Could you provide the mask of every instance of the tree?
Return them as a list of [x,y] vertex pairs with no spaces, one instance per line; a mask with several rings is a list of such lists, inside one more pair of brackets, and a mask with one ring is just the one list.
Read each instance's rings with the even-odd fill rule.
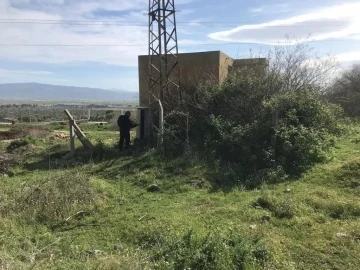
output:
[[[269,61],[268,78],[269,82],[272,83],[273,93],[278,91],[282,93],[293,92],[308,87],[316,88],[321,94],[327,89],[331,79],[339,69],[339,65],[335,57],[328,56],[324,57],[319,56],[315,50],[307,40],[303,41],[296,41],[288,39],[286,43],[276,46],[265,53],[260,53],[261,55],[265,55]],[[280,77],[282,81],[278,81]]]
[[327,97],[331,102],[336,103],[342,106],[344,110],[344,113],[348,116],[360,116],[360,64],[354,64],[350,69],[344,70],[340,77],[336,80],[332,86],[328,88]]

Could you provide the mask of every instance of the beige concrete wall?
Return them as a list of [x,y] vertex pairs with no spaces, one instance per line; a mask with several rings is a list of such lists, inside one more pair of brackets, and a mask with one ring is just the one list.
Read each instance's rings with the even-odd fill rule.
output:
[[[217,83],[219,83],[220,77],[219,64],[220,66],[220,51],[211,51],[209,52],[183,53],[178,55],[180,70],[180,80],[182,86],[191,85],[200,81],[212,80]],[[140,106],[148,106],[149,101],[148,80],[148,68],[149,56],[145,55],[145,56],[138,56],[139,78],[139,86]]]
[[139,79],[139,105],[142,106],[148,106],[149,101],[148,84],[148,69],[149,56],[139,56],[138,59],[138,69],[139,75],[138,73]]
[[[266,69],[268,65],[268,61],[264,58],[254,59],[233,59],[229,56],[219,51],[210,51],[208,52],[182,53],[178,55],[180,70],[180,80],[183,87],[187,85],[193,85],[199,82],[212,80],[215,83],[222,83],[229,74],[229,72],[245,67],[258,68],[262,71],[266,72]],[[148,72],[149,55],[138,56],[139,78],[139,86],[140,106],[149,106]]]
[[210,52],[189,53],[183,54],[179,54],[179,58],[181,78],[181,84],[186,85],[190,84],[191,85],[200,81],[212,80],[213,81],[218,82],[219,74],[219,59],[220,51],[212,51]]
[[219,60],[219,82],[221,83],[227,78],[229,71],[229,66],[230,68],[233,64],[234,60],[229,56],[221,52],[220,51]]

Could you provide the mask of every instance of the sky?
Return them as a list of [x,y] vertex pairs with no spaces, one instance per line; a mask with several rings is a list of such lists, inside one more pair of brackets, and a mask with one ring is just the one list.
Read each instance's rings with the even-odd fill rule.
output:
[[[36,82],[42,83],[138,91],[138,81],[137,56],[148,53],[148,0],[0,0],[0,83]],[[251,52],[262,51],[273,46],[286,44],[286,37],[293,39],[304,39],[310,36],[311,44],[320,55],[334,55],[344,66],[360,61],[360,0],[250,0],[175,0],[179,48],[180,52],[190,52],[220,50],[234,58],[244,57]]]

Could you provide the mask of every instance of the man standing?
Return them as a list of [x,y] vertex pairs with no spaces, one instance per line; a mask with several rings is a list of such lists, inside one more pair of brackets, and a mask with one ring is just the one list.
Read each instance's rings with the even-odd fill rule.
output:
[[119,127],[120,131],[119,150],[122,150],[124,141],[125,139],[125,148],[127,149],[129,148],[130,140],[130,130],[131,128],[135,128],[137,125],[132,122],[130,118],[132,112],[128,111],[123,115],[121,115],[118,119],[117,123]]

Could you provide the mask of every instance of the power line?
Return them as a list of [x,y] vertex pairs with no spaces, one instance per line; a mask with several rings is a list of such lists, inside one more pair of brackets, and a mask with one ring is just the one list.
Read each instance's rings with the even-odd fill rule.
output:
[[[137,23],[137,21],[121,20],[66,20],[60,19],[62,20],[36,19],[18,19],[4,18],[0,18],[0,21],[24,21],[45,22],[86,22],[92,22],[105,23],[109,22],[120,23],[124,22]],[[209,24],[220,23],[224,23],[224,21],[220,22],[212,21],[190,21],[188,22],[178,22],[181,24],[191,24],[198,23]],[[253,24],[255,22],[251,21],[230,21],[225,23],[239,24],[237,23],[249,23]],[[336,20],[336,23],[343,22],[359,22],[360,20]],[[304,23],[300,21],[298,22],[293,22],[296,23]],[[327,22],[325,21],[325,23],[329,23]]]
[[[146,46],[146,44],[0,44],[0,47],[142,47]],[[218,43],[184,43],[179,45],[184,46],[205,46],[226,45],[233,45],[252,44],[256,44],[260,42],[220,42]],[[329,39],[325,40],[311,40],[306,42],[315,42],[336,41],[348,41],[348,39]],[[273,44],[276,45],[282,45],[282,43],[277,43],[279,44]]]
[[[148,26],[148,24],[144,23],[135,22],[127,21],[115,21],[117,20],[110,21],[78,20],[49,20],[27,19],[0,19],[0,24],[27,24],[50,25],[64,25],[95,26],[131,26],[135,27]],[[223,27],[237,27],[241,25],[248,24],[255,24],[252,22],[238,21],[240,22],[179,22],[178,24],[182,25],[197,26],[214,28]],[[307,27],[316,26],[337,26],[342,23],[349,22],[356,22],[351,20],[347,21],[337,21],[332,23],[326,22],[316,22],[318,23],[311,22],[295,22],[287,24],[270,26],[268,27],[300,27],[309,26]],[[303,25],[296,25],[297,23],[301,23]],[[254,23],[256,24],[261,24],[263,23]]]
[[[146,44],[0,44],[0,47],[141,47],[146,46]],[[188,44],[180,44],[183,46],[195,46],[200,45],[198,46],[211,45],[217,45],[238,44],[242,44],[240,43],[230,42],[232,43],[208,43]]]

